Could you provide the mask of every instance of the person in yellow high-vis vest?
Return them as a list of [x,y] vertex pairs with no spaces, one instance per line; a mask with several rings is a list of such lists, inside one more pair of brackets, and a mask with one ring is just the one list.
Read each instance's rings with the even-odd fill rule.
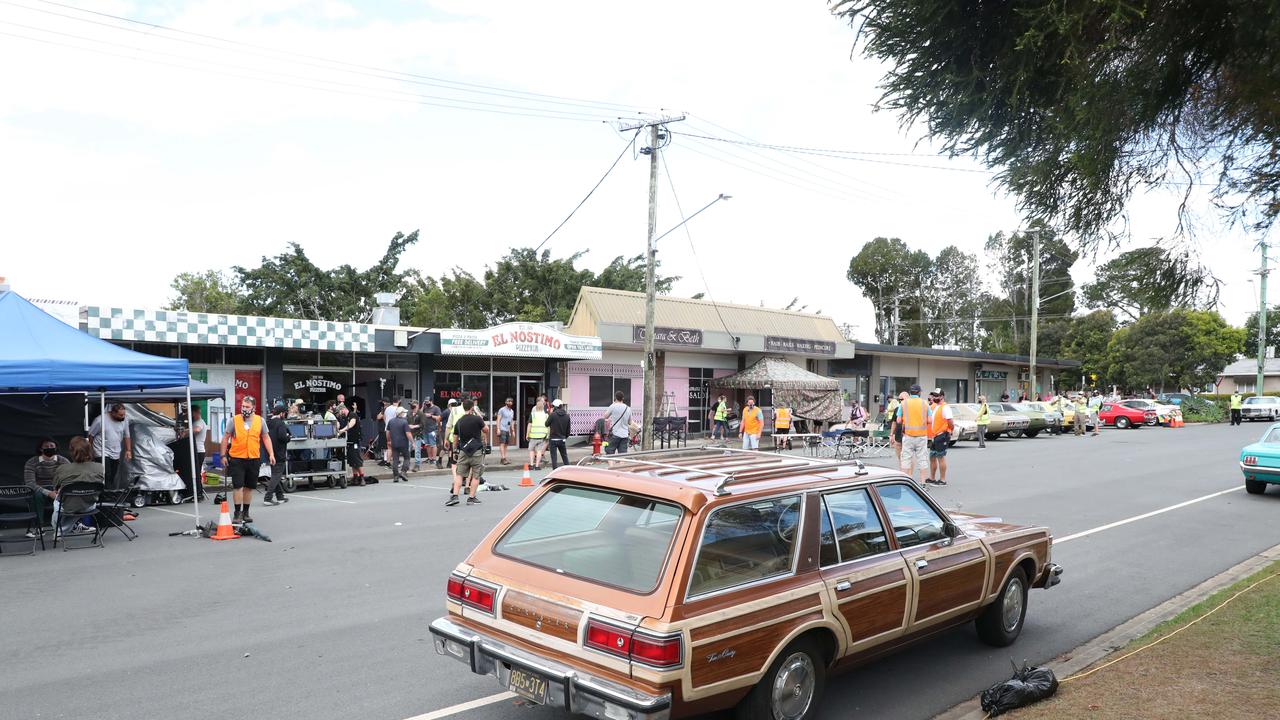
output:
[[1242,410],[1243,396],[1237,389],[1230,397],[1230,425],[1237,426],[1242,424]]
[[255,414],[255,399],[247,395],[241,402],[241,413],[232,420],[229,431],[223,437],[221,443],[221,455],[224,459],[232,483],[235,508],[235,521],[247,523],[252,522],[248,513],[262,463],[261,450],[266,449],[270,465],[275,465],[276,459],[269,434],[265,432],[265,424],[261,416]]
[[921,387],[916,383],[910,387],[908,397],[900,403],[891,426],[891,434],[895,434],[900,427],[902,432],[902,446],[900,458],[900,469],[915,482],[917,468],[923,478],[928,471],[928,455],[930,414],[928,405],[921,395]]
[[789,439],[783,437],[789,434],[792,426],[793,413],[789,407],[783,406],[775,407],[774,416],[774,426],[775,449],[783,447],[786,449],[791,449],[791,445]]
[[545,395],[539,395],[530,413],[526,434],[529,445],[529,463],[531,469],[540,469],[542,460],[548,446],[549,430],[547,423],[549,416],[546,407],[546,399]]
[[729,408],[725,394],[720,394],[714,407],[711,413],[712,425],[711,440],[727,441],[728,431]]

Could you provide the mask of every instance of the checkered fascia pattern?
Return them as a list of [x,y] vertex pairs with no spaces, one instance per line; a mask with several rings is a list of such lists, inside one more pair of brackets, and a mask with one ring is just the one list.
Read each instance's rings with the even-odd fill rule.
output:
[[88,306],[83,318],[87,332],[102,339],[124,341],[255,347],[270,347],[338,351],[371,352],[375,350],[374,329],[368,324],[264,317],[113,308]]

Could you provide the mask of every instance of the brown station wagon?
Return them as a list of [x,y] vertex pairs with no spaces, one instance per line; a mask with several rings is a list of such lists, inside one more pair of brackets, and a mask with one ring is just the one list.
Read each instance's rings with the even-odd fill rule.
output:
[[972,619],[982,640],[1001,647],[1014,642],[1024,625],[1028,588],[1055,586],[1062,569],[1050,562],[1052,538],[1047,528],[1011,525],[997,519],[944,511],[901,473],[849,463],[717,448],[672,450],[592,458],[556,470],[507,517],[447,579],[447,615],[430,624],[435,649],[531,701],[599,718],[677,718],[736,707],[742,719],[794,720],[815,717],[827,674],[868,661]]

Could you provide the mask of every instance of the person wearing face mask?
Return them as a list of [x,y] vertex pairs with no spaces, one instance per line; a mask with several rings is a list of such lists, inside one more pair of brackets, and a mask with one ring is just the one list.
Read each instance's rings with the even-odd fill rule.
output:
[[262,450],[267,452],[270,465],[277,464],[273,445],[262,418],[254,413],[255,399],[247,395],[241,402],[241,413],[231,421],[229,432],[224,435],[221,442],[221,453],[232,481],[235,515],[232,521],[250,523],[249,508],[257,484]]
[[105,477],[109,487],[115,487],[119,465],[122,459],[126,462],[132,461],[132,443],[129,426],[123,404],[115,403],[110,406],[109,411],[95,418],[90,427],[88,435],[92,443],[92,450],[96,461],[100,463],[105,456]]
[[36,511],[43,524],[47,508],[52,510],[52,501],[56,498],[54,476],[59,466],[69,464],[69,460],[58,452],[57,443],[52,438],[44,438],[37,444],[37,453],[24,464],[24,481],[35,493]]

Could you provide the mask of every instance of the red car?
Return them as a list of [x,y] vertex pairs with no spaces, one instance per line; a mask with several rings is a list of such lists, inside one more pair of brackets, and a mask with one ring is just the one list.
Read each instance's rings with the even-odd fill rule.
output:
[[1103,425],[1113,425],[1120,430],[1131,427],[1140,427],[1145,424],[1156,424],[1156,410],[1150,408],[1144,409],[1133,408],[1119,403],[1105,402],[1099,408],[1098,416]]

